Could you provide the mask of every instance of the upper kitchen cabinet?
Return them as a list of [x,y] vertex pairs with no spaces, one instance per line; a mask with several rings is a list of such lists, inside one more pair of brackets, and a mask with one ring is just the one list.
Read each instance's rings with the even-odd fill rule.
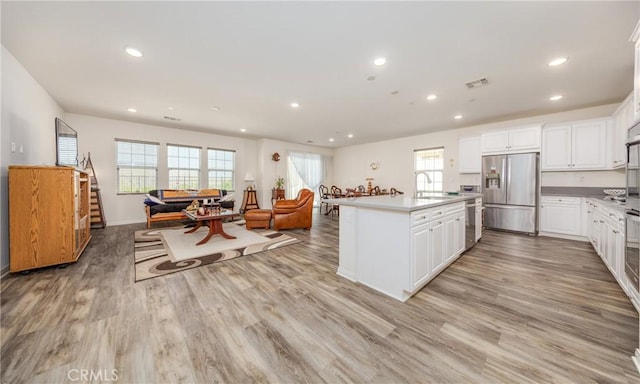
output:
[[618,168],[626,166],[626,142],[628,129],[630,128],[634,121],[634,96],[632,92],[622,103],[615,112],[612,117],[613,128],[611,136],[612,142],[612,168]]
[[487,154],[521,153],[523,152],[539,152],[541,145],[541,125],[533,125],[501,131],[488,132],[481,135],[481,154]]
[[541,171],[588,170],[600,170],[607,169],[607,131],[610,118],[590,120],[545,126],[542,132]]
[[465,137],[459,139],[459,148],[458,163],[459,173],[481,173],[481,139],[479,135],[474,137]]

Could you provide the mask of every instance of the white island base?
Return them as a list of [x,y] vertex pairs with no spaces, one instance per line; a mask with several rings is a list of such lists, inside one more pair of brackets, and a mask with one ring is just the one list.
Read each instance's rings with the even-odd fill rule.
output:
[[402,198],[404,202],[392,201],[393,197],[385,198],[396,205],[384,204],[384,200],[373,201],[368,199],[385,199],[380,197],[354,199],[348,202],[343,199],[335,202],[340,204],[339,251],[339,260],[338,275],[363,284],[401,301],[405,301],[418,291],[439,273],[459,257],[464,250],[465,240],[465,200],[476,196],[467,196],[466,198],[421,200]]

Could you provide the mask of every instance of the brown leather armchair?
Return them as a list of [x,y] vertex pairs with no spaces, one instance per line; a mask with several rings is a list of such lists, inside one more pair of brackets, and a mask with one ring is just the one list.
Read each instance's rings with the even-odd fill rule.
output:
[[302,189],[295,200],[280,200],[276,201],[273,207],[274,226],[274,230],[299,228],[310,229],[312,225],[312,213],[314,197],[314,192],[308,189]]

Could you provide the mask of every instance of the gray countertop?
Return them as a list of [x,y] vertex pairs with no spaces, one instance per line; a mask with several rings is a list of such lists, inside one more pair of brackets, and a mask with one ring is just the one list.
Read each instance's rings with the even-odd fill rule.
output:
[[546,186],[542,186],[541,189],[541,196],[563,196],[586,197],[604,197],[605,195],[603,191],[605,189],[626,189],[623,187],[568,187]]
[[351,198],[325,199],[322,201],[332,204],[368,208],[408,212],[449,204],[482,197],[480,193],[461,193],[458,195],[435,194],[422,198],[417,198],[405,197],[405,195],[398,195],[392,196],[388,195],[378,196],[367,196]]

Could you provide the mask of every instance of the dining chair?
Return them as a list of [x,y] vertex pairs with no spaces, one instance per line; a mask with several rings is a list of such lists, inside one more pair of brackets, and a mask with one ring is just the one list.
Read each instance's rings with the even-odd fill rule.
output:
[[380,187],[376,185],[376,186],[372,188],[371,195],[380,195],[381,193]]
[[329,188],[322,184],[319,187],[319,198],[320,202],[319,209],[320,213],[322,213],[322,209],[323,203],[326,207],[326,209],[327,213],[329,209],[329,205],[327,202],[323,201],[331,196],[330,195]]
[[[335,199],[342,198],[344,197],[342,189],[334,185],[331,188],[331,198]],[[336,212],[339,216],[339,204],[332,204],[330,212],[331,212],[332,216]]]
[[403,194],[405,193],[398,190],[394,187],[393,186],[390,190],[390,195],[394,196],[395,195],[399,194]]
[[359,185],[356,187],[356,191],[361,193],[365,193],[366,191],[366,189],[364,185]]

